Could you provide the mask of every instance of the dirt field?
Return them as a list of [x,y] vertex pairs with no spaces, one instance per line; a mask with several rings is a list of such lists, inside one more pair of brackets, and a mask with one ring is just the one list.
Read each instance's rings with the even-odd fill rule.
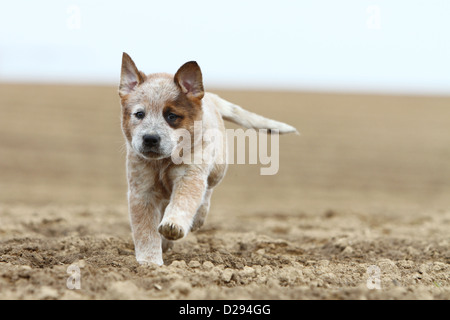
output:
[[[211,90],[248,109],[296,126],[301,134],[280,137],[280,170],[276,176],[259,176],[260,165],[233,165],[213,196],[211,211],[204,228],[175,244],[173,250],[164,255],[165,265],[161,267],[144,267],[136,264],[127,213],[123,139],[119,123],[120,107],[115,87],[12,85],[0,84],[0,299],[450,299],[450,98],[259,92],[232,92]],[[68,290],[69,266],[79,267],[81,289]]]

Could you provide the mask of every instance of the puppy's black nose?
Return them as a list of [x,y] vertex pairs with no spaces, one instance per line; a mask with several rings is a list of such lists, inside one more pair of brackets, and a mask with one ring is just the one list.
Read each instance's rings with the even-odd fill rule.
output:
[[145,146],[151,147],[155,147],[159,146],[160,140],[161,140],[160,136],[156,135],[152,135],[148,134],[143,136],[143,142]]

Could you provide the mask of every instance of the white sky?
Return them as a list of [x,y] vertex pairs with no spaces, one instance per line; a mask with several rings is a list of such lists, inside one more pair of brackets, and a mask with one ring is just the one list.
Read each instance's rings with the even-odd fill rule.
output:
[[0,81],[77,82],[118,84],[122,51],[129,53],[140,69],[147,73],[156,72],[175,72],[185,61],[196,60],[202,68],[206,87],[259,88],[314,90],[389,92],[397,93],[450,94],[450,0],[291,0],[269,1],[260,0],[198,1],[103,1],[65,0],[23,1],[17,0],[0,2]]

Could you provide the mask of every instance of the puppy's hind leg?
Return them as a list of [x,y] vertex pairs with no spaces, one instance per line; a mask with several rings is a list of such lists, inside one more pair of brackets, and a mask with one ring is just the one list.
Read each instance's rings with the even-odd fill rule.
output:
[[162,238],[162,252],[164,253],[170,250],[171,248],[172,250],[173,245],[173,241],[167,239],[163,237]]
[[212,194],[213,189],[212,188],[208,188],[205,193],[203,201],[196,214],[191,228],[191,231],[195,231],[202,227],[205,221],[210,208],[210,201]]

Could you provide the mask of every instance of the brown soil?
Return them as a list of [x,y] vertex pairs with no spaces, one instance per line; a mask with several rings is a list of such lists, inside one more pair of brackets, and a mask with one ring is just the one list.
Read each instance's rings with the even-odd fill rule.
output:
[[[199,231],[176,243],[171,251],[164,255],[165,266],[139,266],[135,260],[127,212],[123,141],[120,129],[120,110],[116,88],[106,87],[15,85],[0,84],[0,299],[450,299],[450,97],[411,97],[270,92],[231,92],[210,90],[248,109],[296,126],[302,134],[280,137],[280,170],[276,176],[259,176],[260,165],[231,165],[226,178],[213,194],[211,211],[205,226]],[[81,289],[67,289],[68,266],[77,266],[80,271]],[[380,289],[371,289],[374,274],[369,272],[374,267],[379,271]]]

